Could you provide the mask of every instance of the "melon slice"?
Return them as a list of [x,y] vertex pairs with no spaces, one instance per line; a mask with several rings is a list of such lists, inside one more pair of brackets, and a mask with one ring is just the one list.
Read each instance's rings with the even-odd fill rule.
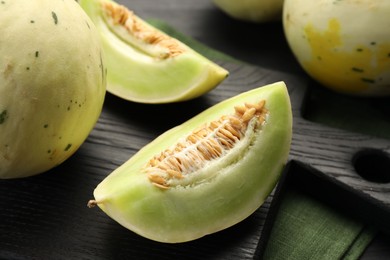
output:
[[282,81],[246,92],[215,105],[189,120],[163,134],[142,149],[100,183],[94,191],[94,199],[87,204],[91,207],[97,205],[112,218],[125,227],[142,236],[159,242],[175,243],[193,240],[229,227],[245,219],[261,206],[276,184],[288,157],[292,133],[292,118],[290,101],[286,87]]
[[143,103],[167,103],[188,100],[202,95],[214,88],[227,77],[228,71],[193,50],[178,40],[171,37],[147,23],[126,7],[109,0],[78,0],[81,6],[92,19],[100,32],[101,39],[107,58],[108,73],[107,78],[107,91],[126,100]]

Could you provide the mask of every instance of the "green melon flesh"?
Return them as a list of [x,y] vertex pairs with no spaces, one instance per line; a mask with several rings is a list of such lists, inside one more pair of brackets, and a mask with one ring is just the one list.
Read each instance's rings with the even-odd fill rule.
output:
[[104,59],[98,33],[92,21],[74,0],[54,1],[50,0],[30,1],[14,0],[0,2],[0,117],[0,178],[11,178],[31,176],[49,170],[69,158],[82,144],[94,126],[101,112],[106,91]]
[[[95,200],[91,201],[90,205],[97,205],[112,218],[125,227],[140,235],[155,241],[174,243],[189,241],[222,230],[235,224],[246,218],[261,206],[276,184],[289,154],[292,132],[292,119],[290,102],[286,86],[282,81],[246,92],[215,105],[184,123],[166,132],[147,145],[126,162],[103,180],[96,188],[94,192]],[[192,177],[191,183],[171,187],[167,189],[162,189],[153,185],[144,172],[143,168],[149,159],[175,144],[181,138],[187,135],[205,123],[214,121],[224,115],[234,113],[234,107],[248,102],[253,103],[261,100],[267,101],[265,107],[269,111],[265,122],[259,131],[254,131],[248,143],[240,144],[224,156],[206,166],[201,172],[201,177]]]
[[101,38],[107,57],[108,76],[107,91],[126,100],[143,103],[167,103],[191,99],[200,96],[214,88],[227,77],[228,72],[223,68],[202,56],[179,41],[168,36],[134,15],[135,22],[143,27],[148,32],[161,36],[180,48],[181,52],[170,55],[167,48],[158,43],[150,43],[137,37],[122,24],[113,22],[110,15],[107,15],[103,6],[108,4],[131,13],[126,7],[118,5],[114,1],[104,0],[78,0],[81,6],[91,18],[99,30]]

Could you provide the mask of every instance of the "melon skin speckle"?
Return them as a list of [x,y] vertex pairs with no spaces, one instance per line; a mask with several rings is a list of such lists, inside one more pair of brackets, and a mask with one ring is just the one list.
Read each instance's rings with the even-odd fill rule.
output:
[[261,206],[276,185],[287,160],[290,148],[292,133],[292,117],[290,101],[286,86],[282,81],[245,92],[215,105],[189,120],[165,132],[143,148],[121,166],[115,170],[100,183],[94,191],[94,199],[88,202],[88,206],[98,206],[109,216],[129,230],[149,239],[166,243],[179,243],[194,240],[227,228],[245,219]]
[[59,1],[43,0],[34,0],[28,1],[15,0],[11,1],[2,1],[0,5],[0,24],[1,28],[0,49],[0,178],[14,178],[32,176],[46,171],[60,164],[70,157],[82,144],[93,128],[101,112],[106,89],[106,70],[104,62],[104,55],[95,26],[76,1],[70,0]]
[[390,24],[390,1],[384,0],[372,1],[368,0],[356,1],[343,1],[321,0],[317,1],[303,0],[285,0],[283,12],[283,24],[286,37],[292,51],[304,70],[314,79],[324,86],[341,93],[359,96],[390,96],[390,35],[388,31]]

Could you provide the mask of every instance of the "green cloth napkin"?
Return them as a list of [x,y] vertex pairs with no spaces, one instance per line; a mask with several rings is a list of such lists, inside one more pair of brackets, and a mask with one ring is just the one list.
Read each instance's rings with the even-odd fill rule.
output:
[[[298,190],[288,189],[281,203],[264,255],[264,259],[297,259],[301,260],[308,259],[358,259],[375,235],[375,231],[367,227],[362,223],[343,215],[332,208],[314,199]],[[150,23],[170,35],[180,40],[208,58],[213,59],[226,61],[241,62],[222,53],[208,47],[178,32],[174,29],[163,22],[158,20],[149,20]],[[310,115],[316,120],[320,120],[322,114],[319,113]]]
[[351,259],[358,259],[372,239],[375,234],[375,231],[367,227],[362,223],[342,214],[297,190],[288,190],[285,197],[280,206],[270,238],[265,252],[264,259]]

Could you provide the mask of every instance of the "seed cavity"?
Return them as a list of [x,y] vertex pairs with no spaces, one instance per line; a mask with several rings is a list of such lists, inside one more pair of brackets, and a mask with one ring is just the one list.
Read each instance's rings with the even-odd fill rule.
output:
[[130,10],[124,6],[111,2],[105,2],[102,3],[103,16],[107,23],[116,34],[134,47],[147,54],[159,59],[165,59],[179,55],[185,51],[184,47],[175,39],[159,31],[145,22],[137,16]]
[[180,186],[180,180],[184,179],[202,169],[209,163],[225,156],[241,141],[248,135],[259,129],[265,123],[268,112],[265,106],[265,99],[255,104],[251,104],[247,103],[242,106],[236,106],[233,114],[221,116],[219,119],[208,123],[195,130],[187,136],[178,141],[174,146],[167,149],[150,159],[144,168],[148,178],[154,185],[162,189],[168,189],[176,184]]

